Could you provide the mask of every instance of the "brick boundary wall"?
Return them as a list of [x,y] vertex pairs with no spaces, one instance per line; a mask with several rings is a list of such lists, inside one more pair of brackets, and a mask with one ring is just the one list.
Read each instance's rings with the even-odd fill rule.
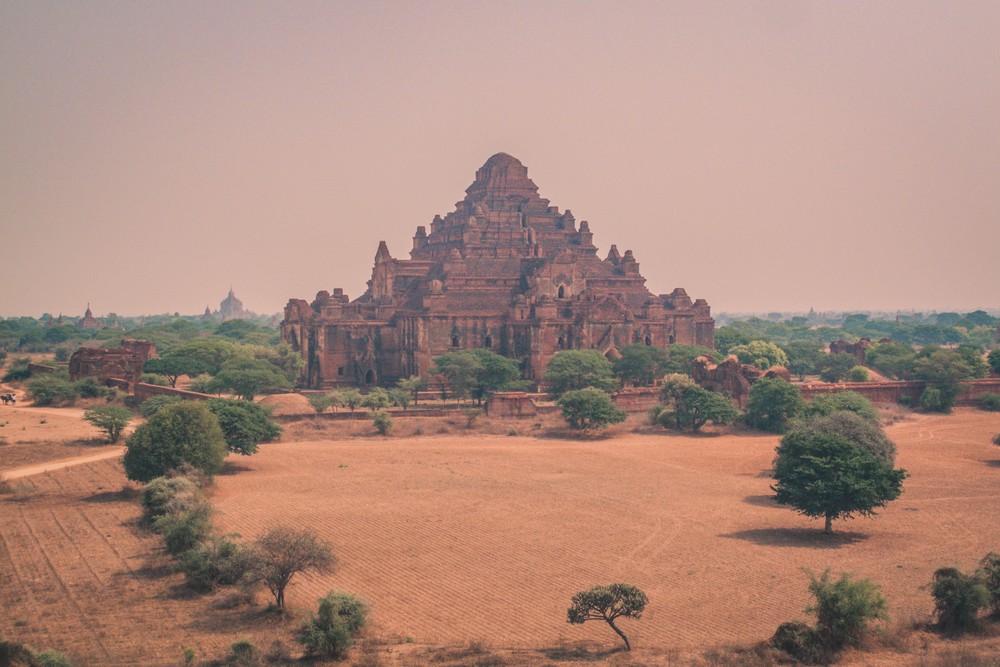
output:
[[32,376],[37,375],[47,374],[59,371],[62,368],[66,368],[66,366],[56,366],[34,363],[33,362],[28,364],[28,371]]

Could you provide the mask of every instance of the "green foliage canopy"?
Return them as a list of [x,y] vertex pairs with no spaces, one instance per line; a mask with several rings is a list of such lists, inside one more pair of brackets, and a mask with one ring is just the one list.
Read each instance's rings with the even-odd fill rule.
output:
[[126,476],[132,480],[147,482],[187,463],[209,475],[213,475],[221,470],[226,453],[226,441],[217,417],[201,402],[183,401],[163,408],[145,423],[137,428],[127,440],[127,449],[123,460]]
[[623,422],[626,418],[626,413],[616,408],[609,395],[603,391],[592,387],[587,387],[582,389],[568,391],[562,394],[557,402],[562,411],[564,417],[571,427],[578,430],[586,430],[605,427],[610,424]]
[[618,386],[612,363],[597,350],[563,350],[555,354],[550,360],[542,377],[550,388],[550,393],[557,397],[568,391],[592,387],[605,392],[613,391]]
[[632,648],[626,635],[617,626],[615,621],[620,618],[639,619],[648,603],[648,599],[645,593],[633,585],[622,583],[614,583],[607,586],[597,586],[574,595],[567,613],[567,619],[570,624],[581,624],[591,620],[601,620],[607,623],[611,628],[624,641],[627,651]]

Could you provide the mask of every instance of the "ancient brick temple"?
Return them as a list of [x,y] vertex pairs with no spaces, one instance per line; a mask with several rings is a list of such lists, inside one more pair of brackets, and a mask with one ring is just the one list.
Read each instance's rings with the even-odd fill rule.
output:
[[541,196],[521,161],[502,153],[493,156],[479,169],[463,200],[446,217],[435,216],[428,230],[418,225],[409,259],[394,259],[384,241],[379,244],[367,292],[352,302],[342,289],[320,291],[312,302],[292,298],[285,308],[280,335],[307,359],[300,384],[310,387],[388,384],[402,377],[427,373],[437,355],[460,349],[486,348],[521,361],[526,379],[539,380],[549,359],[560,350],[593,348],[607,354],[622,346],[637,343],[665,348],[675,342],[713,347],[714,323],[705,299],[692,300],[682,288],[656,296],[647,289],[632,250],[621,254],[613,244],[605,260],[599,258],[587,220],[578,224],[569,209],[563,213]]

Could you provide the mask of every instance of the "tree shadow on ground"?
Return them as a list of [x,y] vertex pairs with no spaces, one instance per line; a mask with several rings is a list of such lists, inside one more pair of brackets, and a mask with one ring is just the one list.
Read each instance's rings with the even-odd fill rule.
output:
[[539,653],[551,660],[592,662],[603,661],[614,655],[626,651],[623,646],[608,648],[599,647],[580,642],[572,644],[562,644],[555,647],[539,649]]
[[229,476],[244,472],[252,471],[252,468],[244,466],[239,463],[230,461],[226,461],[221,471],[217,473],[217,476]]
[[142,493],[131,486],[125,486],[117,491],[107,491],[95,493],[89,496],[82,498],[83,502],[94,503],[133,502]]
[[823,549],[837,549],[867,540],[869,536],[862,533],[852,532],[835,532],[831,535],[825,534],[821,529],[805,528],[769,528],[742,531],[718,535],[721,537],[748,541],[764,546],[791,547],[801,547]]
[[1000,468],[1000,460],[988,460],[984,462],[986,463],[985,464],[990,467],[995,467]]
[[783,507],[776,502],[773,495],[751,495],[744,498],[745,503],[757,506],[775,508],[779,508]]
[[773,478],[774,474],[774,468],[767,468],[769,469],[764,469],[755,475],[756,478]]
[[578,431],[570,429],[556,429],[548,431],[527,434],[532,435],[536,438],[541,439],[559,440],[581,442],[595,442],[613,439],[617,434],[612,432],[604,431],[594,431],[590,432]]
[[109,443],[106,438],[97,437],[95,438],[89,438],[72,440],[67,443],[69,446],[78,447],[91,447],[106,446],[118,443]]

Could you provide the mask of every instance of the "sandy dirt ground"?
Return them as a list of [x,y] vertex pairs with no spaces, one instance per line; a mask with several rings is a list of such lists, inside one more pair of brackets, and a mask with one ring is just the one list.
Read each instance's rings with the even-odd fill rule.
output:
[[502,647],[536,647],[603,635],[607,628],[566,625],[565,612],[571,594],[596,584],[623,580],[645,589],[651,601],[641,622],[627,623],[638,645],[680,648],[760,641],[781,622],[802,617],[808,598],[802,568],[851,572],[880,582],[896,619],[925,619],[931,611],[930,597],[921,589],[940,565],[970,567],[987,551],[1000,549],[1000,453],[989,441],[1000,428],[1000,415],[964,410],[957,416],[918,416],[889,428],[899,447],[897,463],[911,472],[903,496],[876,518],[837,522],[833,538],[820,534],[821,525],[771,502],[769,471],[777,436],[686,437],[670,435],[630,435],[594,443],[486,435],[481,439],[455,436],[337,442],[299,442],[265,448],[262,455],[240,462],[248,472],[222,479],[215,499],[223,529],[253,536],[276,523],[314,527],[333,543],[343,566],[334,576],[304,578],[289,594],[295,600],[314,600],[332,586],[352,591],[371,601],[378,630],[434,644],[486,639]]
[[[874,518],[835,523],[836,536],[823,537],[820,524],[769,501],[769,467],[777,437],[753,435],[706,437],[623,433],[610,440],[582,441],[470,433],[274,443],[253,457],[231,457],[213,492],[217,529],[251,538],[275,523],[314,528],[332,543],[341,565],[332,575],[301,577],[287,593],[293,616],[282,621],[260,611],[267,595],[258,594],[256,607],[223,608],[227,593],[199,597],[189,592],[163,555],[159,538],[140,527],[136,487],[128,486],[114,457],[20,478],[0,500],[0,637],[64,651],[80,665],[177,665],[184,647],[194,647],[200,659],[223,656],[230,643],[247,636],[264,649],[277,638],[292,646],[298,619],[331,587],[363,596],[372,607],[372,627],[354,657],[365,664],[569,664],[578,652],[588,664],[707,664],[704,652],[733,644],[750,645],[768,638],[780,621],[810,618],[802,611],[809,600],[802,568],[853,572],[881,583],[896,624],[926,620],[932,605],[924,587],[935,568],[948,564],[968,569],[988,550],[1000,550],[1000,450],[989,442],[1000,429],[1000,415],[962,409],[950,416],[912,416],[888,429],[899,448],[897,463],[910,471],[903,497]],[[570,596],[578,590],[615,580],[643,587],[651,600],[643,619],[621,623],[637,646],[631,657],[615,651],[618,639],[603,625],[569,626],[564,619]],[[845,665],[938,664],[925,656],[964,650],[960,644],[939,642],[926,649],[923,636],[909,640],[908,656],[883,652],[850,654]],[[66,438],[83,438],[89,426],[71,416]],[[1000,654],[1000,638],[981,640],[975,651]],[[34,418],[25,437],[39,440],[33,429],[47,427]]]

